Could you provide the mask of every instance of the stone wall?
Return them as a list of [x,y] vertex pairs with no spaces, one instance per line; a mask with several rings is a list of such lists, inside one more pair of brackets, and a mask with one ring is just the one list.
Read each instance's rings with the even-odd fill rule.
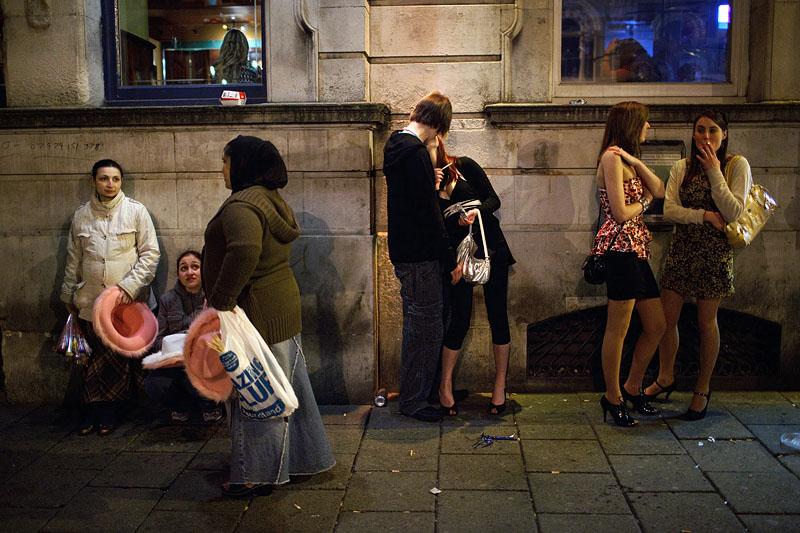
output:
[[[387,259],[382,148],[390,129],[401,125],[417,99],[434,89],[452,96],[455,112],[449,147],[453,153],[468,155],[485,167],[503,203],[499,216],[518,263],[512,270],[510,298],[513,350],[510,380],[517,387],[532,386],[525,376],[526,325],[555,315],[604,303],[603,289],[583,284],[578,269],[589,245],[596,209],[592,183],[595,155],[608,107],[554,105],[553,54],[557,16],[553,0],[264,0],[271,40],[267,48],[267,104],[236,109],[212,107],[115,108],[103,105],[99,0],[42,1],[0,0],[4,21],[8,104],[15,109],[0,110],[0,273],[0,319],[3,365],[9,397],[15,400],[58,399],[66,377],[61,359],[49,349],[65,314],[57,296],[63,270],[66,234],[71,214],[90,194],[87,172],[98,157],[116,157],[128,169],[124,189],[152,212],[165,253],[156,281],[159,293],[174,283],[173,263],[179,249],[200,246],[204,225],[226,194],[219,177],[221,146],[239,132],[270,137],[286,157],[291,176],[285,194],[300,216],[304,234],[294,251],[293,262],[303,293],[304,336],[316,392],[321,402],[367,402],[375,384],[396,386],[401,319],[396,280]],[[750,46],[746,93],[733,98],[708,95],[703,99],[731,111],[731,147],[749,157],[755,176],[780,200],[782,208],[753,247],[736,254],[737,294],[723,305],[776,321],[783,326],[783,367],[788,377],[800,374],[798,311],[798,185],[800,118],[797,104],[736,106],[732,103],[800,99],[800,56],[791,53],[798,33],[787,30],[800,18],[800,0],[773,2],[749,0],[749,21],[742,26]],[[689,140],[689,122],[697,109],[669,87],[650,99],[616,86],[613,98],[679,103],[652,107],[653,138]],[[460,381],[474,390],[489,389],[491,372],[490,342],[479,289],[460,374]],[[655,268],[658,272],[670,237],[667,231],[657,231],[653,247]],[[600,88],[590,102],[613,100]]]
[[5,76],[7,101],[13,106],[50,106],[103,105],[103,78],[100,12],[100,0],[66,0],[33,2],[21,0],[0,0],[0,7],[4,16],[4,37],[5,57],[7,62]]
[[[384,122],[385,106],[329,106],[324,120],[297,122],[296,115],[312,115],[320,106],[296,114],[297,106],[282,106],[283,113],[272,113],[272,123],[242,125],[265,111],[237,109],[231,124],[224,124],[225,110],[195,109],[179,118],[182,123],[168,126],[157,110],[72,111],[71,120],[88,123],[84,128],[30,127],[59,122],[57,117],[31,111],[4,113],[5,124],[14,127],[0,130],[0,195],[7,201],[0,213],[0,271],[6,273],[0,281],[0,316],[3,328],[2,355],[8,398],[13,401],[59,400],[67,377],[61,357],[50,351],[66,314],[57,297],[63,276],[67,233],[73,211],[93,193],[88,171],[97,159],[108,157],[119,161],[125,170],[123,191],[148,207],[156,227],[163,254],[155,284],[158,295],[175,284],[175,260],[182,249],[202,247],[204,226],[227,195],[220,175],[223,144],[240,133],[270,139],[284,156],[289,170],[289,183],[282,193],[295,211],[304,233],[293,247],[292,265],[301,287],[304,325],[303,338],[311,377],[320,402],[341,403],[364,401],[371,395],[374,377],[373,286],[373,238],[371,230],[372,130]],[[113,116],[116,127],[102,127],[100,123]]]
[[[584,282],[579,268],[590,249],[597,212],[594,181],[597,152],[603,132],[606,106],[575,107],[495,105],[487,108],[488,119],[454,120],[447,146],[453,154],[470,156],[485,168],[502,202],[498,217],[517,262],[510,271],[509,316],[512,329],[512,351],[509,383],[516,388],[552,387],[556,385],[531,382],[526,375],[526,335],[528,325],[556,315],[605,304],[605,286],[595,287]],[[800,321],[800,274],[795,266],[800,260],[800,128],[800,106],[724,106],[731,119],[730,150],[748,157],[755,180],[774,194],[782,207],[752,246],[737,252],[735,262],[736,294],[722,305],[782,324],[782,367],[787,384],[800,376]],[[399,361],[400,313],[399,295],[386,248],[385,185],[377,180],[378,298],[379,365],[382,383],[396,385]],[[493,369],[490,332],[482,300],[482,289],[476,289],[472,328],[463,347],[459,383],[482,390],[490,389]],[[681,140],[690,147],[691,121],[701,107],[683,106],[654,106],[651,110],[651,140]],[[670,228],[654,228],[652,265],[658,279],[670,239]]]

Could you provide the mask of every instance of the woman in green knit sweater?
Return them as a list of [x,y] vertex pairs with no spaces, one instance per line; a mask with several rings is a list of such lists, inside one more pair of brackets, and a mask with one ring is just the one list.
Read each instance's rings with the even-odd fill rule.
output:
[[234,398],[229,404],[231,419],[232,451],[229,482],[222,485],[223,493],[234,498],[269,493],[272,486],[289,482],[289,475],[311,475],[330,469],[335,463],[310,383],[300,340],[301,310],[299,289],[289,262],[291,242],[301,234],[292,210],[277,191],[289,181],[284,161],[272,143],[254,137],[240,136],[226,144],[223,156],[223,172],[226,187],[233,191],[206,227],[202,278],[209,305],[217,310],[228,311],[239,305],[270,347],[292,385],[300,406],[291,417],[265,420],[243,417]]

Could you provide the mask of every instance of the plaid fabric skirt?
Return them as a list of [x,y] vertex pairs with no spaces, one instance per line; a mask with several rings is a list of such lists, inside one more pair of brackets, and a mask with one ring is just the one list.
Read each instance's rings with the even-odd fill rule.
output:
[[97,336],[90,322],[81,320],[81,324],[92,350],[92,354],[84,370],[83,397],[83,403],[120,401],[132,399],[141,388],[143,377],[140,360],[136,359],[131,359],[118,354],[105,346]]

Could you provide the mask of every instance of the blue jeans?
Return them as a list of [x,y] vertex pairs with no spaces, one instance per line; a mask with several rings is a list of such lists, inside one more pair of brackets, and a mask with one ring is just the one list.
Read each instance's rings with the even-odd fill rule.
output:
[[427,399],[436,376],[443,336],[443,326],[442,317],[443,311],[441,266],[438,260],[413,263],[398,263],[394,265],[395,273],[401,284],[400,292],[403,306],[403,327],[401,351],[400,390],[400,412],[406,415],[411,415],[428,406]]

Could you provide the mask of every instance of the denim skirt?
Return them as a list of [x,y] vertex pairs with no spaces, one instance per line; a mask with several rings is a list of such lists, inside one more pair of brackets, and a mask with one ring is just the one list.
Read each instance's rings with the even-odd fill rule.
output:
[[300,407],[290,416],[264,420],[249,418],[242,415],[236,395],[227,403],[229,415],[232,447],[229,479],[231,483],[282,484],[288,482],[290,475],[310,475],[328,470],[336,464],[311,386],[299,334],[291,338],[269,346],[292,385]]

